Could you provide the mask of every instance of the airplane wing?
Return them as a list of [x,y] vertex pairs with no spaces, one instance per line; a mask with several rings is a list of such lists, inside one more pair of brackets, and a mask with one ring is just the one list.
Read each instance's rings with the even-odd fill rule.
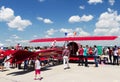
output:
[[50,56],[58,54],[61,54],[62,52],[62,50],[58,48],[53,48],[49,49],[44,49],[34,53],[39,54],[39,56]]
[[9,50],[5,50],[3,54],[4,54],[4,56],[10,55],[16,52],[16,50],[7,49]]
[[[41,57],[46,57],[52,55],[56,55],[60,53],[60,50],[58,49],[46,49],[36,52],[34,52],[22,50],[16,50],[13,54],[12,52],[12,57],[9,59],[5,61],[10,61],[12,63],[21,63],[25,60],[29,58],[34,58],[38,56],[39,55]],[[62,52],[62,51],[61,50],[61,52]]]
[[87,36],[83,37],[66,37],[52,38],[44,38],[31,40],[30,43],[39,42],[47,42],[60,41],[78,41],[91,40],[114,40],[118,37],[116,36]]
[[13,56],[9,59],[5,61],[10,61],[12,63],[20,63],[29,58],[32,56],[33,56],[34,52],[27,51],[23,50],[17,50],[11,55]]
[[4,53],[5,51],[1,49],[0,50],[0,55]]

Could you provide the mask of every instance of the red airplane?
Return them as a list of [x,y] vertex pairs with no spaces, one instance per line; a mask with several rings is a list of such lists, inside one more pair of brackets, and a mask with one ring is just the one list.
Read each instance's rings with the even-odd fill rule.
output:
[[80,36],[76,36],[74,37],[61,37],[57,38],[59,37],[55,38],[44,38],[31,40],[30,43],[34,43],[43,42],[55,42],[53,41],[60,42],[62,41],[69,42],[68,45],[72,46],[71,49],[72,47],[71,53],[70,60],[78,60],[78,57],[76,55],[77,50],[78,52],[79,44],[74,41],[98,41],[111,40],[115,40],[115,39],[119,37],[117,36],[83,36],[85,37]]
[[[52,48],[48,49],[44,49],[37,52],[33,52],[22,50],[16,50],[13,54],[11,51],[12,55],[12,57],[8,60],[12,62],[10,63],[20,63],[29,58],[29,59],[32,58],[33,58],[39,55],[40,57],[41,55],[41,58],[45,57],[49,57],[48,58],[52,56],[57,57],[58,54],[62,56],[62,50],[64,49],[58,48]],[[71,54],[75,54],[77,51],[79,47],[77,43],[73,41],[86,41],[91,40],[89,41],[98,40],[102,40],[100,41],[107,40],[114,40],[118,37],[116,36],[86,36],[84,37],[66,37],[52,38],[44,38],[32,40],[31,39],[30,43],[43,42],[50,42],[57,41],[55,42],[65,41],[69,41],[69,43],[68,44],[74,47],[73,51],[75,51]],[[44,60],[45,60],[47,59],[42,59]],[[71,41],[73,42],[70,42]]]

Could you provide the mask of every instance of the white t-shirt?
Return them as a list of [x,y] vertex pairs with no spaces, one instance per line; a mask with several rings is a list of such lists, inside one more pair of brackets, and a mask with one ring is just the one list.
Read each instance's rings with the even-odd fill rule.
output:
[[94,55],[97,56],[98,56],[98,49],[96,47],[94,50]]
[[114,56],[118,56],[118,50],[116,50],[118,49],[114,50]]
[[40,62],[41,61],[37,60],[35,62],[35,69],[40,69],[41,67]]

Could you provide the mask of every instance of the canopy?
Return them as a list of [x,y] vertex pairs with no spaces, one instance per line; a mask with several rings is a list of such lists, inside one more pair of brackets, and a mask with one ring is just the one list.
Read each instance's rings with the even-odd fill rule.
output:
[[86,36],[84,37],[66,37],[52,38],[44,38],[31,40],[30,42],[47,42],[60,41],[77,41],[90,40],[114,40],[118,37],[116,36]]

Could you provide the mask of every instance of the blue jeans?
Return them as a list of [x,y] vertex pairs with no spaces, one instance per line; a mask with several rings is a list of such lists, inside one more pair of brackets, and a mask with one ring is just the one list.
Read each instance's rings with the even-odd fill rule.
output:
[[98,63],[97,56],[94,56],[95,66],[96,67],[98,67]]

